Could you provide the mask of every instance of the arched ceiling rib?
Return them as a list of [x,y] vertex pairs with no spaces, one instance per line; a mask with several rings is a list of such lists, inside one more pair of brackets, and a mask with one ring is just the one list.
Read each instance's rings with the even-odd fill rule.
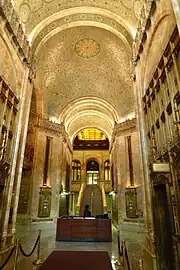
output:
[[116,29],[109,25],[104,24],[99,22],[87,21],[81,22],[83,21],[75,21],[70,23],[62,25],[61,27],[57,27],[54,29],[52,31],[50,27],[49,33],[43,32],[40,33],[40,34],[34,42],[33,44],[32,53],[35,53],[36,56],[41,49],[41,46],[47,42],[50,38],[59,33],[62,31],[75,27],[84,26],[90,26],[106,30],[114,34],[119,38],[126,44],[127,48],[127,49],[131,54],[131,49],[132,41],[131,37],[128,35],[127,31],[125,32],[124,30],[123,34]]
[[64,123],[67,132],[69,136],[71,141],[72,141],[77,132],[84,128],[91,127],[95,127],[99,128],[106,133],[110,140],[111,135],[114,125],[114,123],[118,121],[119,117],[118,113],[116,111],[111,104],[106,101],[99,98],[93,97],[88,97],[86,98],[81,98],[72,102],[65,107],[60,116],[59,120]]
[[42,98],[43,116],[52,119],[58,119],[61,114],[60,121],[64,122],[71,140],[78,130],[87,127],[98,127],[104,131],[110,139],[113,128],[115,122],[119,122],[133,115],[135,106],[132,83],[131,50],[137,24],[137,17],[141,6],[144,0],[60,0],[14,0],[16,9],[18,12],[31,42],[32,48],[31,52],[37,65],[37,73],[35,86],[41,93]]
[[58,12],[65,12],[65,10],[75,8],[84,8],[84,14],[90,8],[106,10],[113,13],[120,17],[124,22],[132,28],[136,28],[138,14],[141,6],[144,0],[119,0],[115,1],[111,0],[60,0],[62,1],[54,0],[13,0],[16,9],[19,14],[20,18],[24,24],[29,35],[37,25],[47,18]]
[[87,21],[91,22],[102,23],[106,25],[108,25],[112,27],[124,35],[131,42],[129,42],[131,45],[132,39],[135,35],[135,31],[134,26],[129,25],[127,21],[123,20],[121,17],[114,13],[110,11],[103,9],[91,7],[74,7],[76,8],[71,8],[66,10],[60,11],[48,17],[35,26],[35,27],[29,35],[29,41],[34,44],[35,39],[40,35],[39,39],[44,36],[57,27],[63,26],[64,25],[68,26],[67,24],[74,22],[81,22],[81,25]]

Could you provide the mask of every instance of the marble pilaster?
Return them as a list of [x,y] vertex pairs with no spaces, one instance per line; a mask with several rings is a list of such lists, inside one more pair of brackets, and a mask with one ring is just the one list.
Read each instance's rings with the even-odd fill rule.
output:
[[[142,173],[143,171],[143,181],[142,186],[144,201],[143,199],[144,209],[144,216],[145,228],[147,232],[147,236],[145,244],[145,250],[149,252],[151,257],[151,260],[154,260],[154,229],[153,225],[152,208],[151,191],[149,174],[149,170],[147,162],[148,162],[148,152],[145,134],[145,126],[143,114],[142,99],[142,95],[143,89],[141,84],[140,69],[140,63],[139,61],[136,67],[136,87],[135,91],[136,91],[137,113],[137,126],[139,133],[140,154],[142,163],[143,164],[142,169],[143,167]],[[154,269],[156,269],[154,264]]]
[[27,79],[27,82],[25,86],[26,95],[24,103],[23,114],[23,122],[21,131],[20,142],[19,146],[17,162],[15,180],[15,195],[13,203],[14,205],[13,213],[12,226],[12,234],[16,233],[15,232],[16,222],[17,212],[19,200],[20,189],[22,174],[23,165],[24,155],[26,143],[28,126],[30,109],[32,92],[33,85]]
[[23,115],[25,102],[26,94],[26,89],[29,73],[29,68],[25,67],[24,71],[24,75],[22,87],[22,93],[18,119],[17,124],[16,135],[13,154],[11,167],[7,188],[5,204],[3,208],[5,214],[2,225],[2,248],[4,248],[6,243],[6,239],[9,232],[8,231],[8,225],[10,210],[12,202],[13,190],[15,177],[17,162],[18,153],[20,138],[23,122]]

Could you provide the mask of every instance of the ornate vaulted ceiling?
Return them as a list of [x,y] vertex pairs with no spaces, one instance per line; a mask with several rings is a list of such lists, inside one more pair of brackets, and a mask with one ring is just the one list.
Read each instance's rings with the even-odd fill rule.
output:
[[[110,139],[115,121],[122,121],[130,116],[134,115],[135,107],[132,80],[131,55],[133,40],[137,25],[137,19],[144,0],[32,0],[14,0],[14,4],[27,33],[32,47],[31,52],[34,59],[37,72],[35,87],[41,101],[43,116],[58,121],[63,121],[66,129],[71,139],[80,129],[88,127],[99,127],[107,134]],[[106,104],[106,108],[103,107],[103,103]]]
[[44,44],[37,55],[37,80],[38,88],[42,89],[44,104],[44,111],[46,115],[51,116],[59,117],[61,112],[68,103],[79,98],[90,96],[100,98],[108,101],[114,107],[121,117],[124,117],[134,110],[134,101],[132,87],[130,62],[131,52],[121,40],[114,35],[105,30],[94,27],[75,27],[61,32],[55,35]]

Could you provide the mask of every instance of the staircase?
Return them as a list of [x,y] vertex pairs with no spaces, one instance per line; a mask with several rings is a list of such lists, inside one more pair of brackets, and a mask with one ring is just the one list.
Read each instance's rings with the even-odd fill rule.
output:
[[81,203],[80,210],[80,215],[83,215],[85,205],[89,204],[92,216],[101,215],[103,215],[104,211],[103,206],[102,194],[101,189],[99,186],[100,185],[87,185],[84,190]]

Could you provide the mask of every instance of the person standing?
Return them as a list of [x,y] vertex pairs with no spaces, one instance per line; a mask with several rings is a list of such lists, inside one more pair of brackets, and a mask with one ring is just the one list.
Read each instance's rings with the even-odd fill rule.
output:
[[89,205],[86,205],[84,211],[84,218],[87,217],[91,217],[91,213],[89,209]]

